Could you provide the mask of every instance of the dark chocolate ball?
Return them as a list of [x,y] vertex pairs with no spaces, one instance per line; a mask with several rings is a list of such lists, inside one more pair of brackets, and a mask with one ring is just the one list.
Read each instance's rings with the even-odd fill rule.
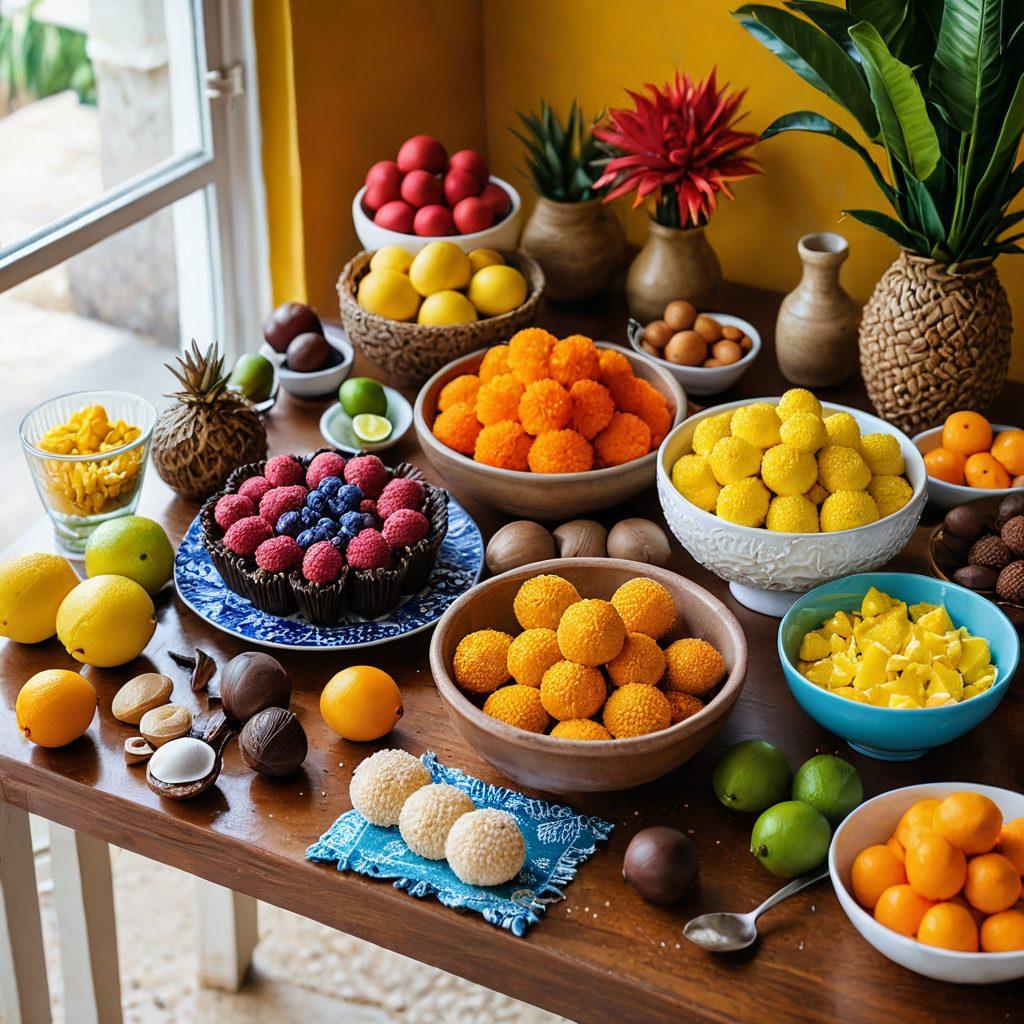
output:
[[972,590],[979,591],[990,591],[995,588],[998,574],[996,570],[986,566],[974,565],[968,565],[955,571],[952,578],[958,584]]
[[1000,526],[1017,515],[1024,515],[1024,493],[1017,492],[1006,496],[1001,502],[998,508],[997,522]]
[[1017,560],[1004,567],[999,573],[996,585],[997,594],[1003,600],[1018,605],[1024,603],[1024,561]]
[[274,707],[287,709],[290,702],[291,686],[288,674],[278,661],[269,655],[261,652],[244,652],[229,661],[222,671],[220,683],[220,692],[223,709],[226,715],[235,721],[243,724],[264,709]]
[[1019,515],[1011,518],[1004,523],[1000,532],[1001,538],[1015,555],[1019,556],[1024,555],[1024,515]]
[[1002,568],[1014,559],[1009,548],[1001,538],[993,535],[989,535],[981,538],[973,544],[969,552],[968,560],[971,565],[984,566],[997,570]]
[[313,309],[306,305],[296,302],[287,302],[277,307],[264,324],[264,339],[277,352],[285,352],[290,342],[299,335],[308,332],[323,333],[321,321]]
[[265,776],[280,777],[289,775],[296,771],[305,759],[308,749],[307,736],[299,720],[293,713],[277,707],[271,707],[256,713],[244,726],[239,736],[239,750],[244,763],[253,770]]
[[670,827],[656,826],[639,831],[630,842],[623,861],[623,876],[642,898],[652,903],[669,904],[682,899],[691,889],[698,870],[698,860],[693,844],[687,835]]
[[297,336],[288,344],[286,354],[286,364],[288,369],[298,372],[311,372],[321,369],[326,363],[330,354],[330,347],[326,340],[321,334],[313,332],[306,332]]
[[952,509],[948,512],[944,520],[944,532],[968,541],[974,541],[984,533],[984,524],[981,516],[976,510],[967,506],[960,506]]
[[942,545],[948,552],[961,561],[966,561],[972,542],[964,538],[949,532],[944,525],[940,532],[939,539]]

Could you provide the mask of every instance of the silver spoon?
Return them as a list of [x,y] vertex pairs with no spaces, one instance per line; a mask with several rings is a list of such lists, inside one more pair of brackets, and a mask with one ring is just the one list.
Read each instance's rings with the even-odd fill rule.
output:
[[689,921],[684,928],[685,937],[699,946],[716,953],[737,951],[749,947],[757,938],[756,920],[764,912],[828,875],[827,864],[793,880],[752,911],[745,914],[726,912],[704,914]]

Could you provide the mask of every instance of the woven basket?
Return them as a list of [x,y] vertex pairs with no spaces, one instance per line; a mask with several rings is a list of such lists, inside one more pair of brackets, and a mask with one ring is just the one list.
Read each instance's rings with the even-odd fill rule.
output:
[[370,359],[406,387],[418,387],[440,368],[453,360],[476,350],[508,339],[512,334],[534,322],[537,316],[544,286],[544,274],[537,262],[520,251],[502,253],[508,264],[517,268],[527,280],[528,294],[523,304],[511,312],[461,325],[439,327],[396,321],[365,311],[356,300],[358,283],[368,270],[372,253],[363,250],[346,264],[338,280],[341,319],[350,339]]

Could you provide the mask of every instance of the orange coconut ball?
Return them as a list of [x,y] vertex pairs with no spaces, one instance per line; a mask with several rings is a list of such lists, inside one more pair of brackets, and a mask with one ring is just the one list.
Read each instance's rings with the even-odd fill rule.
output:
[[621,652],[626,636],[626,629],[618,612],[610,602],[598,599],[579,600],[565,609],[558,624],[557,635],[560,650],[566,659],[583,665],[596,666],[609,662]]
[[465,404],[473,408],[476,403],[476,398],[481,382],[479,376],[472,374],[463,374],[448,382],[442,389],[439,395],[437,405],[438,411],[444,411],[456,404]]
[[674,725],[691,717],[705,707],[704,703],[696,697],[690,694],[670,690],[664,693],[669,704],[671,712],[671,725]]
[[618,655],[607,663],[606,668],[612,683],[617,686],[636,684],[655,686],[660,680],[664,672],[666,662],[664,653],[654,639],[642,633],[628,631],[622,648]]
[[482,427],[473,409],[468,405],[460,403],[449,407],[436,416],[432,430],[435,437],[448,447],[465,455],[472,456]]
[[655,687],[637,684],[628,684],[617,689],[609,696],[603,711],[603,723],[614,738],[619,739],[644,735],[665,729],[671,724],[671,709],[665,695]]
[[509,648],[507,659],[507,667],[513,679],[519,684],[539,688],[544,672],[562,658],[554,629],[539,627],[526,630],[514,638]]
[[556,342],[552,349],[549,359],[550,375],[567,389],[580,380],[598,378],[600,370],[598,351],[590,338],[580,335],[573,335]]
[[568,393],[562,385],[552,379],[544,379],[528,384],[519,402],[518,409],[518,418],[527,432],[533,435],[559,430],[567,425],[572,414],[572,402]]
[[657,396],[657,400],[645,400],[641,409],[637,414],[647,425],[651,434],[651,448],[657,448],[665,438],[672,426],[673,420],[673,415],[663,397],[653,387],[651,389]]
[[479,379],[481,383],[485,383],[495,377],[511,372],[508,361],[509,355],[509,346],[505,344],[492,347],[484,355],[479,371]]
[[556,340],[548,331],[538,328],[527,328],[516,333],[509,341],[509,369],[523,385],[549,377],[549,357]]
[[593,380],[579,380],[568,391],[573,404],[571,427],[589,441],[608,426],[615,411],[614,402],[607,388]]
[[611,740],[612,736],[604,726],[591,719],[573,719],[557,723],[549,735],[563,739],[583,741],[590,740]]
[[535,473],[568,473],[589,471],[593,468],[594,460],[593,449],[584,437],[572,429],[548,431],[537,436],[529,452],[529,469]]
[[646,577],[637,577],[621,585],[612,596],[611,602],[618,612],[628,631],[642,633],[657,640],[674,626],[676,616],[675,605],[670,593],[663,585]]
[[604,678],[598,669],[568,661],[559,661],[545,672],[540,686],[539,697],[546,712],[559,721],[584,718],[588,718],[599,710],[605,702],[606,688]]
[[632,365],[623,353],[613,349],[604,348],[599,350],[599,381],[607,387],[616,378],[622,376],[633,377]]
[[517,684],[502,687],[490,694],[483,706],[484,713],[508,724],[529,732],[544,733],[550,724],[550,719],[541,702],[541,697],[538,688]]
[[508,634],[494,629],[484,629],[466,635],[458,644],[453,661],[453,668],[456,681],[463,689],[476,693],[489,694],[508,682],[510,677],[507,665],[508,651],[513,638]]
[[617,411],[624,412],[638,413],[642,403],[641,390],[642,381],[631,374],[616,374],[608,380],[606,385],[614,401]]
[[556,630],[565,611],[572,605],[580,601],[580,596],[574,585],[560,576],[545,574],[526,580],[519,589],[514,600],[513,609],[518,622],[526,630],[541,628]]
[[474,459],[481,463],[499,468],[526,472],[529,468],[528,459],[533,440],[518,423],[507,420],[486,426],[479,433],[474,450]]
[[519,421],[519,404],[525,390],[523,386],[510,372],[491,378],[479,388],[476,400],[476,416],[484,426],[507,420]]
[[631,413],[615,413],[609,426],[594,439],[594,447],[599,467],[617,466],[632,461],[645,455],[650,451],[651,443],[650,429],[644,421]]
[[698,696],[702,696],[718,684],[725,672],[725,663],[721,654],[706,641],[696,638],[686,638],[675,641],[665,652],[667,665],[667,689]]

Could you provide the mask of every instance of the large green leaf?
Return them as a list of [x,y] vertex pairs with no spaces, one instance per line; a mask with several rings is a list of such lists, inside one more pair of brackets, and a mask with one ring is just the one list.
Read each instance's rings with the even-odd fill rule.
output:
[[[1024,76],[1020,76],[1018,80],[994,145],[986,168],[979,182],[975,194],[982,199],[990,188],[1008,174],[1011,169],[1020,145],[1021,137],[1024,132]],[[1012,194],[1005,201],[1012,199]]]
[[940,160],[939,140],[930,120],[922,92],[910,68],[892,56],[877,29],[864,21],[850,29],[850,35],[862,56],[871,96],[877,113],[884,144],[894,158],[918,181],[928,179]]
[[860,55],[849,36],[848,31],[859,19],[853,17],[843,8],[821,0],[784,0],[785,7],[804,15],[820,29],[827,34],[856,62],[860,63]]
[[919,254],[928,255],[930,248],[928,241],[923,235],[912,231],[895,219],[878,211],[859,209],[847,209],[842,212],[890,237],[903,247]]
[[847,7],[854,20],[867,22],[874,26],[882,37],[888,43],[902,25],[907,15],[909,0],[848,0]]

